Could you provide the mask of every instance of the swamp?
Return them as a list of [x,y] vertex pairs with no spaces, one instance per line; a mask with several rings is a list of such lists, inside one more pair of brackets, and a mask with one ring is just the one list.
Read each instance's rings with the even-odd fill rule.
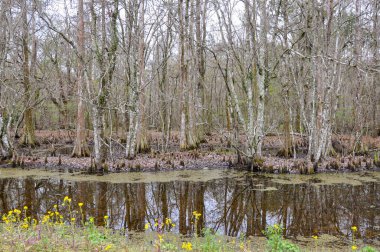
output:
[[0,1],[0,251],[200,251],[204,252],[255,251],[279,252],[318,251],[351,251],[372,252],[380,250],[380,0],[7,0]]
[[[80,225],[93,217],[94,225],[123,233],[126,244],[134,245],[140,243],[144,246],[155,240],[149,234],[156,231],[156,227],[170,220],[171,226],[163,228],[157,232],[181,235],[184,239],[199,235],[206,229],[229,239],[252,239],[252,251],[265,250],[264,231],[270,226],[277,225],[281,226],[283,236],[307,250],[319,249],[334,251],[349,251],[355,234],[355,244],[365,244],[376,248],[380,248],[380,197],[378,193],[380,184],[380,172],[343,173],[307,175],[291,175],[255,174],[248,172],[225,169],[176,171],[152,173],[114,173],[102,176],[87,175],[80,172],[58,171],[47,171],[43,169],[26,170],[10,168],[0,170],[0,206],[4,213],[27,206],[28,216],[37,220],[50,211],[55,211],[63,215],[69,215]],[[70,210],[62,204],[63,197],[68,197],[74,210]],[[193,212],[199,213],[199,217],[195,223]],[[318,245],[315,249],[315,237],[318,237]],[[357,231],[353,235],[352,227],[357,227]],[[106,224],[103,219],[108,216]],[[78,212],[78,204],[82,205]]]

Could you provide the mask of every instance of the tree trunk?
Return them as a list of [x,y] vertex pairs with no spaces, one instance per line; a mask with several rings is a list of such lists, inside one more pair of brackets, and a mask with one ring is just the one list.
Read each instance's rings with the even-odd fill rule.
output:
[[189,94],[187,90],[189,86],[188,79],[189,55],[189,16],[189,4],[190,0],[185,0],[185,12],[183,9],[183,4],[184,0],[180,0],[178,3],[178,8],[180,36],[179,44],[180,50],[180,60],[179,58],[180,66],[180,77],[181,97],[180,101],[181,105],[180,119],[181,117],[180,126],[180,149],[183,150],[190,149],[196,147],[196,142],[189,124],[189,97],[185,94]]
[[11,146],[9,140],[7,128],[7,120],[5,117],[3,112],[1,110],[0,113],[0,154],[1,159],[9,159],[12,155],[12,151]]
[[[137,80],[140,90],[144,88],[145,84],[145,40],[144,36],[145,26],[145,21],[144,17],[145,13],[145,0],[141,1],[141,10],[138,23],[139,36],[138,47]],[[137,152],[144,153],[150,151],[150,145],[147,128],[146,121],[146,110],[145,108],[146,104],[145,100],[145,95],[140,95],[139,103],[138,106],[140,107],[138,117],[140,127],[138,128],[137,137]]]
[[72,157],[85,157],[89,156],[90,152],[87,143],[86,138],[85,117],[84,94],[84,77],[85,73],[83,63],[84,65],[84,55],[85,51],[84,42],[84,21],[83,4],[83,0],[78,0],[78,18],[79,16],[77,35],[78,33],[78,49],[79,57],[78,61],[77,84],[78,100],[77,113],[76,136]]
[[140,99],[141,93],[143,86],[143,78],[145,65],[144,62],[145,49],[144,32],[144,20],[145,0],[142,0],[138,6],[133,12],[135,13],[135,20],[139,20],[136,22],[131,24],[131,30],[133,29],[138,36],[133,37],[130,41],[132,48],[132,58],[131,69],[132,69],[130,82],[129,85],[129,106],[128,110],[129,120],[129,129],[127,134],[126,149],[126,156],[128,159],[132,159],[135,157],[137,148],[137,138],[139,134],[141,119],[140,104],[141,106]]
[[30,78],[29,57],[29,49],[28,45],[29,35],[29,27],[27,18],[27,14],[28,10],[27,1],[25,0],[23,5],[22,14],[22,21],[23,25],[22,36],[23,61],[22,63],[23,67],[23,82],[25,95],[24,99],[24,103],[26,107],[24,114],[24,125],[22,138],[21,143],[28,146],[33,146],[36,144],[35,137],[35,133],[33,117],[32,97],[31,90]]

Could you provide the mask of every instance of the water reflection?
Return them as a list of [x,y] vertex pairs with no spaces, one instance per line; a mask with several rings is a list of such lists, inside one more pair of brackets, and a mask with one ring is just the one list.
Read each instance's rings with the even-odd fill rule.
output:
[[[155,217],[162,220],[170,217],[177,225],[174,229],[182,234],[189,234],[205,227],[209,227],[225,235],[236,236],[240,234],[253,235],[261,235],[266,226],[276,223],[281,223],[284,228],[284,236],[310,236],[315,234],[350,235],[350,227],[354,225],[359,227],[358,235],[370,239],[380,239],[379,227],[380,223],[380,192],[379,183],[372,182],[357,186],[345,184],[327,185],[316,186],[311,183],[301,184],[278,184],[258,176],[249,176],[243,179],[231,179],[227,178],[205,182],[191,182],[187,181],[162,183],[152,183],[114,184],[102,182],[73,182],[56,179],[34,179],[30,177],[23,179],[8,178],[0,180],[0,211],[4,213],[14,208],[20,208],[27,204],[29,213],[34,217],[45,213],[57,203],[59,212],[65,212],[65,207],[61,205],[63,197],[67,195],[72,198],[75,206],[80,202],[84,202],[83,211],[85,217],[94,216],[97,225],[104,225],[104,215],[110,216],[110,225],[115,228],[123,228],[127,230],[143,230],[147,221],[153,226]],[[195,226],[192,214],[195,210],[202,214]],[[274,186],[279,190],[265,190]]]

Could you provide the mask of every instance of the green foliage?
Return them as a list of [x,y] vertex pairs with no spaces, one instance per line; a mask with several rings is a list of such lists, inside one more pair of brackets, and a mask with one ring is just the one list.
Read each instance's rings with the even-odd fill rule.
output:
[[200,247],[201,251],[208,252],[220,251],[222,247],[221,243],[218,243],[216,235],[212,233],[212,230],[208,228],[207,228],[203,230],[204,238],[202,242],[199,247]]
[[299,247],[289,241],[283,239],[282,234],[283,229],[278,225],[276,224],[268,227],[264,232],[268,239],[267,243],[268,249],[268,251],[273,252],[296,252],[300,251]]
[[366,246],[364,247],[359,251],[364,252],[377,252],[379,251],[374,248],[370,246]]
[[96,227],[94,223],[94,219],[92,216],[89,221],[90,222],[86,222],[86,229],[85,229],[88,239],[91,243],[96,245],[101,243],[105,241],[106,239],[106,237],[104,233],[102,232],[100,232],[99,228]]
[[162,245],[162,249],[165,251],[178,251],[178,247],[174,244],[170,242],[164,242]]

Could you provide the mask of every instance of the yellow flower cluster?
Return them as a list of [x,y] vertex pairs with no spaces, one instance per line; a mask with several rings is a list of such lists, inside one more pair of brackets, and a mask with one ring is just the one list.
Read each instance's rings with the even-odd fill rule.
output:
[[[26,212],[28,208],[29,207],[25,206],[23,208],[25,211],[25,216],[22,220],[21,218],[22,216],[21,215],[22,211],[18,209],[14,209],[7,212],[9,213],[2,215],[1,220],[6,224],[14,224],[18,225],[23,229],[27,229],[32,225],[34,228],[37,224],[37,220],[35,219],[32,220],[31,217],[27,217],[26,214]],[[13,227],[8,225],[7,230],[9,230]]]
[[193,211],[193,216],[194,216],[196,220],[200,220],[199,219],[201,215],[202,214],[196,211]]
[[42,224],[46,224],[53,225],[51,224],[62,225],[63,223],[63,217],[57,210],[53,212],[52,211],[48,211],[47,214],[44,215],[41,222]]
[[165,221],[165,225],[167,225],[169,227],[175,227],[175,222],[174,224],[170,218],[166,218]]
[[162,243],[164,241],[163,236],[164,235],[158,234],[159,242]]
[[21,210],[17,209],[15,209],[13,210],[14,214],[19,215],[21,214]]
[[66,203],[70,205],[71,203],[71,198],[70,198],[67,196],[65,196],[64,199],[64,201],[62,205],[64,206]]
[[[164,228],[164,226],[166,226],[170,229],[171,227],[175,227],[176,225],[170,218],[166,218],[164,222],[160,222],[157,218],[153,220],[155,221],[153,227],[160,229]],[[150,223],[147,223],[144,225],[144,229],[147,230],[149,229],[150,225]]]
[[148,230],[150,226],[149,222],[148,224],[147,222],[144,227],[145,230]]
[[[94,217],[89,217],[89,222],[85,222],[85,219],[82,207],[85,205],[81,202],[77,203],[77,209],[73,209],[72,199],[67,196],[65,196],[61,202],[53,205],[52,210],[45,213],[37,220],[30,216],[31,214],[28,206],[23,206],[18,209],[13,209],[5,213],[0,213],[0,228],[2,229],[1,236],[6,238],[11,237],[14,239],[27,239],[30,235],[34,236],[38,232],[39,237],[41,235],[40,231],[53,233],[59,230],[59,235],[64,234],[65,237],[68,236],[67,230],[69,230],[71,235],[75,236],[77,234],[76,227],[80,232],[82,227],[77,226],[80,219],[84,229],[88,224],[92,229],[94,226]],[[110,243],[102,243],[97,245],[97,251],[101,250],[102,251],[116,250],[115,245],[112,244],[113,241],[109,240]],[[106,215],[103,217],[108,229],[108,224],[111,216]],[[105,230],[105,235],[108,239],[109,230]],[[159,235],[160,242],[163,242],[163,235]],[[165,223],[173,224],[169,218]],[[64,217],[59,210],[66,213]],[[55,224],[65,225],[62,227]],[[61,204],[66,207],[61,208]],[[66,227],[68,226],[72,227],[69,229]]]
[[192,246],[191,242],[183,242],[182,245],[182,249],[184,249],[188,251],[191,251],[192,250]]
[[8,214],[4,214],[2,217],[2,221],[7,224],[12,223],[19,222],[21,217],[20,218],[21,212],[21,210],[17,209],[12,210],[8,211]]

